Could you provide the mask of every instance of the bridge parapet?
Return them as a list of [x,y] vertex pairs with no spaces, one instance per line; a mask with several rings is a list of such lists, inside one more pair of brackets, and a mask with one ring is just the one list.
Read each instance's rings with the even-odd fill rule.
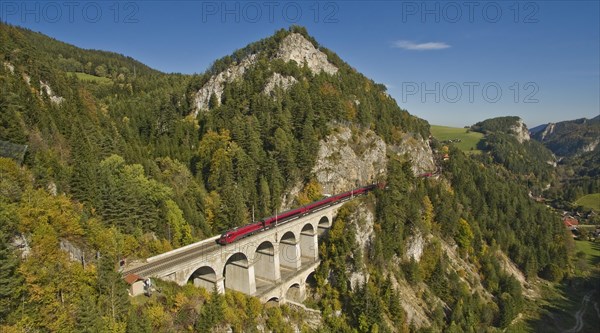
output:
[[181,285],[190,282],[210,290],[214,288],[223,293],[226,288],[236,290],[259,297],[264,301],[269,301],[265,297],[271,295],[285,302],[286,294],[293,284],[296,289],[294,298],[300,299],[304,297],[305,283],[307,276],[313,272],[319,264],[318,255],[318,239],[322,232],[330,227],[337,212],[344,202],[340,202],[305,215],[279,224],[269,229],[226,245],[220,245],[216,243],[218,236],[149,258],[141,266],[125,269],[124,274],[134,273],[144,277],[153,277],[173,281]]

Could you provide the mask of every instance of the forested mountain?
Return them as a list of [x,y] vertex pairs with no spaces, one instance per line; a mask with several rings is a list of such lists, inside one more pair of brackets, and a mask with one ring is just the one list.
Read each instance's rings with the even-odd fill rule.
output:
[[547,124],[538,126],[536,132],[532,134],[532,138],[541,142],[549,149],[558,156],[567,157],[593,151],[597,148],[600,142],[600,115],[590,119],[583,118],[575,120]]
[[555,179],[555,169],[556,159],[550,151],[537,141],[530,139],[529,132],[526,126],[519,117],[509,116],[488,119],[471,126],[471,130],[485,134],[484,139],[480,141],[479,148],[485,152],[481,157],[488,162],[492,161],[501,165],[525,182],[529,184],[531,190],[539,194]]
[[[444,147],[429,137],[429,125],[400,108],[381,84],[374,83],[317,42],[300,26],[282,30],[216,61],[206,73],[198,75],[162,74],[132,59],[109,52],[84,50],[18,27],[0,24],[0,141],[28,147],[21,167],[12,154],[0,160],[0,328],[3,332],[40,331],[90,332],[211,331],[266,331],[380,332],[493,330],[526,323],[512,320],[539,296],[536,285],[540,278],[556,282],[569,272],[569,238],[555,213],[530,199],[520,180],[527,174],[546,181],[545,170],[502,150],[507,147],[525,156],[530,146],[492,124],[480,124],[478,130],[486,131],[492,156],[504,166],[471,158],[450,147],[445,161],[441,157]],[[205,238],[249,221],[253,208],[258,217],[270,215],[276,210],[318,199],[329,183],[342,184],[340,189],[371,181],[385,182],[388,187],[344,206],[320,248],[322,262],[305,305],[320,310],[315,326],[302,321],[305,312],[287,307],[265,307],[254,298],[228,291],[224,296],[191,286],[181,287],[157,280],[161,293],[150,298],[128,300],[122,276],[115,270],[119,258],[143,258]],[[86,259],[73,261],[59,246],[66,242],[82,250]],[[322,175],[330,173],[333,164],[348,166],[343,175],[341,170],[325,182]],[[435,177],[423,178],[414,175],[431,167],[443,171]],[[317,164],[317,156],[330,162]]]
[[537,126],[537,130],[532,134],[532,138],[540,142],[559,157],[558,169],[560,180],[560,188],[552,193],[552,196],[558,200],[560,205],[564,205],[563,201],[573,202],[582,196],[587,194],[600,193],[600,115],[590,119],[585,118]]

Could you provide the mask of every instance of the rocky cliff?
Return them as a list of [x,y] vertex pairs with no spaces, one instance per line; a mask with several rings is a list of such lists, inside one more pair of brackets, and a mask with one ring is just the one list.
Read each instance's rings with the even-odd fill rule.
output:
[[529,132],[526,125],[524,124],[523,120],[519,118],[516,123],[516,124],[510,127],[510,131],[517,139],[520,143],[530,140]]
[[387,160],[385,142],[371,130],[353,131],[347,127],[336,127],[331,135],[321,141],[316,164],[312,170],[323,189],[324,193],[334,194],[365,184],[371,183],[384,176]]
[[414,175],[435,169],[432,151],[427,141],[416,138],[409,134],[404,135],[401,145],[386,145],[382,138],[369,129],[353,129],[343,126],[335,126],[333,133],[320,142],[320,146],[313,172],[323,189],[324,193],[332,194],[342,192],[361,185],[375,182],[384,178],[386,173],[387,154],[394,154],[408,157],[411,161]]
[[[314,74],[324,72],[331,75],[336,74],[339,69],[329,62],[326,54],[316,48],[312,43],[299,33],[291,33],[281,41],[278,50],[272,59],[280,59],[285,62],[294,61],[300,66],[306,65]],[[209,102],[212,94],[216,97],[217,103],[220,103],[225,83],[230,83],[243,78],[243,76],[250,67],[256,64],[258,53],[246,57],[237,63],[231,65],[226,69],[217,74],[212,76],[200,89],[196,94],[194,101],[194,108],[193,113],[195,117],[201,111],[207,111],[209,107]],[[278,73],[273,73],[264,88],[263,93],[269,94],[278,86],[282,87],[284,90],[293,84],[297,82],[296,78],[289,76],[284,76]]]
[[283,40],[276,57],[285,61],[285,62],[294,61],[301,66],[305,63],[311,71],[318,74],[322,71],[331,75],[337,73],[338,69],[327,60],[327,55],[314,47],[314,45],[300,34],[296,33],[292,33]]
[[596,150],[600,143],[600,116],[590,119],[583,118],[574,120],[545,124],[542,129],[532,133],[532,138],[541,142],[554,153],[561,157],[566,157],[578,155]]
[[219,104],[222,96],[225,83],[229,83],[241,78],[246,71],[255,61],[256,55],[250,55],[242,60],[240,63],[233,65],[216,75],[211,77],[207,83],[196,93],[194,115],[195,117],[199,111],[204,111],[208,110],[211,95],[215,94],[215,96]]

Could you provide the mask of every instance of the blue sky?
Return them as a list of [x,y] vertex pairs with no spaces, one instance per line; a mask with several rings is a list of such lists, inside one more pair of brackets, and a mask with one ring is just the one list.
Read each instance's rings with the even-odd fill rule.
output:
[[495,116],[518,115],[531,127],[548,122],[600,115],[600,9],[598,1],[368,1],[294,1],[290,2],[270,1],[142,1],[138,2],[120,1],[16,1],[0,0],[0,17],[3,21],[26,27],[80,47],[113,51],[130,56],[164,72],[201,73],[216,59],[292,24],[304,25],[320,44],[332,50],[352,66],[377,82],[385,84],[400,106],[434,124],[462,126]]

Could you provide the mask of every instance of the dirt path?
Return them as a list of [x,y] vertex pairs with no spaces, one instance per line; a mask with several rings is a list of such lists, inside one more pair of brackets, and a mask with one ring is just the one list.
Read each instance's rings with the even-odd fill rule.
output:
[[584,325],[583,316],[585,313],[587,309],[591,297],[594,292],[595,291],[592,291],[587,294],[584,297],[580,308],[575,315],[576,323],[574,327],[570,329],[565,331],[565,333],[576,333],[581,331]]

